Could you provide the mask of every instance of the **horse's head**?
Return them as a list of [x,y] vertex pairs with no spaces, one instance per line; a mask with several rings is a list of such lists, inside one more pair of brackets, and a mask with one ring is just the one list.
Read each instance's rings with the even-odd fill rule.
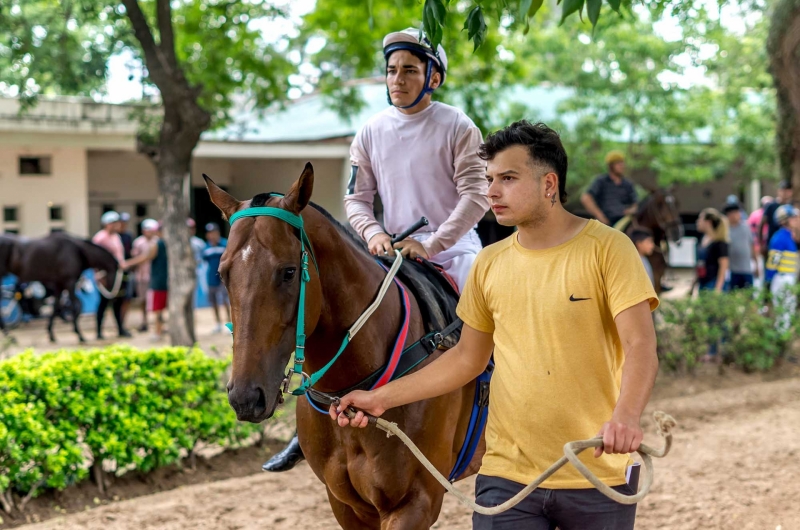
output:
[[653,219],[658,227],[665,233],[668,240],[672,242],[677,242],[684,236],[684,230],[678,209],[677,201],[672,193],[671,189],[656,189],[651,192],[650,200],[647,206]]
[[[231,376],[227,386],[229,402],[241,421],[260,422],[272,416],[278,403],[282,400],[282,384],[286,367],[295,348],[299,298],[303,271],[300,232],[283,219],[268,215],[236,218],[230,230],[227,247],[220,260],[219,273],[228,291],[231,304],[233,324],[233,359]],[[250,208],[265,207],[277,208],[298,216],[308,204],[312,193],[314,174],[312,164],[307,164],[302,174],[285,196],[263,194],[246,201],[239,201],[218,187],[211,179],[204,175],[211,200],[229,221],[237,211],[242,212]],[[321,298],[320,280],[310,258],[308,269],[310,280],[306,283],[305,306],[305,334],[311,335],[319,318]]]

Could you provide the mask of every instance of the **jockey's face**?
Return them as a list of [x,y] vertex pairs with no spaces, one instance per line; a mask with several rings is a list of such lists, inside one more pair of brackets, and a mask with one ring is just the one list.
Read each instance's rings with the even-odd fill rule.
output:
[[[387,62],[386,80],[388,92],[393,105],[400,107],[404,107],[413,103],[424,88],[428,64],[407,50],[398,50],[391,54]],[[438,87],[441,76],[437,72],[432,75],[430,85],[433,89]],[[417,106],[426,106],[431,96],[427,94]]]
[[523,225],[536,226],[544,222],[553,205],[551,200],[555,195],[556,203],[560,204],[557,194],[558,178],[555,174],[532,160],[526,147],[519,145],[514,145],[500,152],[487,163],[487,180],[489,184],[488,197],[498,223],[504,226],[516,226]]

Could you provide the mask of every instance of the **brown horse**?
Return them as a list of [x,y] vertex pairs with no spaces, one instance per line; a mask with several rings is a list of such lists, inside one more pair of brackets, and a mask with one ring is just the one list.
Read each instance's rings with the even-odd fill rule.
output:
[[[294,349],[301,273],[301,245],[297,232],[283,220],[272,217],[249,217],[239,219],[231,229],[227,248],[221,259],[219,272],[231,299],[234,335],[232,372],[228,385],[228,398],[240,421],[260,422],[272,416],[281,401],[283,375]],[[429,528],[438,517],[445,491],[402,444],[375,429],[339,429],[329,416],[313,410],[305,397],[297,400],[297,425],[300,444],[314,473],[325,484],[333,513],[342,528],[418,529]],[[207,185],[212,201],[229,220],[235,212],[258,206],[276,207],[301,216],[318,268],[308,267],[305,320],[307,338],[304,370],[310,373],[320,369],[332,358],[348,329],[372,302],[386,274],[362,244],[317,206],[308,207],[315,177],[310,163],[284,197],[262,195],[241,203],[207,178]],[[440,397],[387,411],[385,418],[398,423],[442,473],[448,473],[454,465],[467,429],[475,389],[473,384]],[[330,371],[320,381],[315,389],[331,393],[356,385],[385,364],[404,316],[399,291],[392,288],[376,311]],[[408,344],[425,333],[418,303],[412,298]],[[482,444],[462,478],[476,472],[483,453]]]
[[[66,290],[69,294],[73,311],[73,327],[81,343],[85,342],[78,325],[80,303],[75,292],[76,285],[83,271],[90,268],[106,272],[106,277],[97,281],[109,289],[116,275],[119,265],[111,253],[90,241],[62,233],[53,233],[45,237],[36,239],[7,236],[0,236],[0,278],[9,273],[14,274],[20,282],[39,281],[55,296],[54,308],[48,323],[48,332],[51,343],[56,341],[53,329],[54,320],[60,309],[61,294]],[[5,326],[0,316],[0,330],[6,333]]]
[[685,233],[679,214],[677,202],[671,191],[664,189],[651,190],[649,195],[639,202],[637,212],[633,217],[632,222],[626,229],[627,234],[636,227],[642,227],[650,230],[653,234],[656,249],[649,259],[653,269],[655,289],[659,295],[661,291],[661,281],[667,268],[666,248],[661,246],[666,242],[678,243]]

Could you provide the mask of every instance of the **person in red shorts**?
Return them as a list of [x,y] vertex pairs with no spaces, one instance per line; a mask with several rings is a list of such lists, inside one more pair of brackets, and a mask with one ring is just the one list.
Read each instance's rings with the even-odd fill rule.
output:
[[148,294],[148,310],[155,315],[155,333],[151,336],[151,340],[155,341],[159,341],[163,334],[163,311],[167,308],[168,298],[168,265],[167,250],[163,239],[161,236],[161,224],[157,230],[158,239],[157,244],[153,245],[150,255],[151,263],[150,282]]

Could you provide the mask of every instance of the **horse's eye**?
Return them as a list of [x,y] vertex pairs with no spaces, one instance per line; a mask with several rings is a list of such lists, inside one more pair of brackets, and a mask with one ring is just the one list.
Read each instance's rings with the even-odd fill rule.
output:
[[296,272],[296,268],[293,267],[289,267],[284,270],[284,274],[283,278],[285,282],[288,282],[292,280],[295,276]]

